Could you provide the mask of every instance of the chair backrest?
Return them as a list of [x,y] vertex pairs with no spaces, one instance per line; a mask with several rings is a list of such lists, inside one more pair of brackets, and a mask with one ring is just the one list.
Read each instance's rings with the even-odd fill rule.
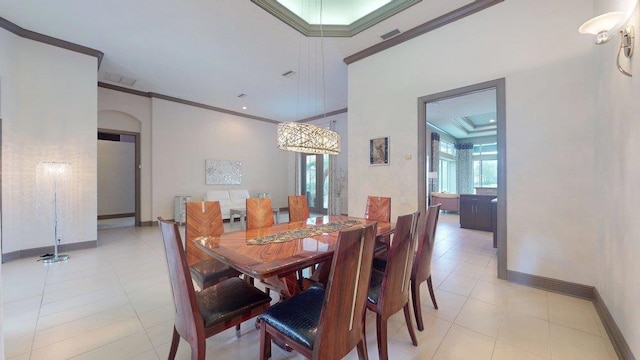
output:
[[246,201],[246,223],[247,229],[251,229],[268,227],[274,224],[274,219],[271,198],[248,198]]
[[300,196],[288,196],[289,218],[289,222],[298,221],[302,221],[308,219],[310,215],[309,209],[306,196]]
[[420,283],[425,280],[430,276],[430,266],[432,255],[440,209],[441,205],[437,204],[438,205],[429,206],[422,228],[417,240],[417,248],[411,278],[414,280],[419,280]]
[[391,222],[391,198],[387,197],[371,196],[367,196],[367,202],[365,212],[365,219],[383,222]]
[[330,273],[313,350],[313,358],[322,359],[340,359],[350,352],[359,342],[363,333],[362,323],[366,306],[372,265],[376,222],[363,227],[340,232],[336,248],[334,252]]
[[388,252],[387,263],[385,269],[385,273],[381,287],[378,303],[378,313],[393,314],[402,309],[408,300],[409,293],[410,279],[414,257],[414,250],[416,230],[419,216],[419,211],[412,214],[403,215],[397,218],[395,229],[391,246]]
[[[175,327],[179,334],[186,339],[194,339],[200,336],[204,336],[204,325],[196,298],[196,294],[192,283],[189,269],[186,260],[177,223],[166,221],[159,217],[158,219],[163,239],[175,309]],[[195,320],[200,318],[200,322]]]
[[220,205],[219,201],[207,201],[205,202],[190,202],[186,203],[185,240],[186,245],[185,250],[188,265],[191,265],[212,258],[194,246],[193,239],[202,236],[218,236],[224,232],[224,228]]

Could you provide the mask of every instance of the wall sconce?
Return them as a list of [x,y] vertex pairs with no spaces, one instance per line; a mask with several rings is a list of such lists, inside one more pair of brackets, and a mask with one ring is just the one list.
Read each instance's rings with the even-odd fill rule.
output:
[[622,24],[628,17],[627,13],[616,11],[597,16],[587,21],[579,27],[579,32],[583,34],[591,34],[596,35],[596,44],[600,45],[605,43],[612,39],[618,31],[621,37],[621,41],[616,60],[616,64],[619,71],[631,78],[632,74],[624,70],[620,64],[620,54],[624,51],[625,58],[632,58],[634,47],[634,27],[631,25],[624,26],[622,29],[618,30],[620,24]]

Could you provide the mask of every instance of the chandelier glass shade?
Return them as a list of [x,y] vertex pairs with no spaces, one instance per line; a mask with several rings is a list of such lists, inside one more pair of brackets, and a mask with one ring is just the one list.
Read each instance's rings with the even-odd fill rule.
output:
[[304,153],[338,155],[341,150],[341,137],[337,132],[311,124],[291,122],[277,124],[277,136],[278,148],[285,150]]

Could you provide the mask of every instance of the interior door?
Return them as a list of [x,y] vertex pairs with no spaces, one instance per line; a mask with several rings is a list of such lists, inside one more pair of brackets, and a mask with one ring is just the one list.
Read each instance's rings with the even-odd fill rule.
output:
[[327,214],[329,202],[329,155],[313,154],[302,154],[301,167],[301,183],[303,191],[307,198],[309,209],[311,213],[323,214]]

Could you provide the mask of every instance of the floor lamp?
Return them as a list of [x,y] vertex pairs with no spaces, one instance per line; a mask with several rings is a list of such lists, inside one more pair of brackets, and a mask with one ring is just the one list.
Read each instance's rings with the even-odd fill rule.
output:
[[48,218],[53,218],[54,248],[54,254],[42,258],[43,263],[54,263],[69,260],[69,255],[59,255],[58,248],[62,235],[67,227],[67,211],[68,201],[67,197],[69,180],[71,171],[71,164],[66,162],[43,162],[38,164],[37,184],[39,195],[38,197],[42,204],[41,209],[42,215]]

